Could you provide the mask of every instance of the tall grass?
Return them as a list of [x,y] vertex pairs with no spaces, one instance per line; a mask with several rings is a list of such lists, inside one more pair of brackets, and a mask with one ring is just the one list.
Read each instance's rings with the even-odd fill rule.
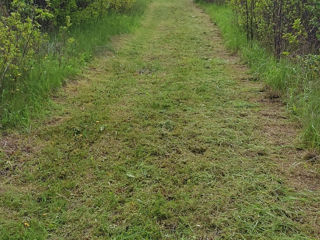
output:
[[303,127],[302,136],[303,142],[312,148],[320,148],[320,87],[318,83],[320,77],[317,72],[305,67],[304,60],[294,61],[283,58],[279,61],[266,49],[261,46],[257,41],[247,41],[246,35],[236,23],[236,16],[229,6],[204,3],[199,3],[202,8],[208,13],[220,29],[227,47],[234,52],[237,52],[248,65],[255,76],[260,79],[266,82],[276,93],[281,95],[286,103],[289,111],[302,123]]
[[110,48],[110,38],[115,35],[127,33],[133,30],[138,23],[147,4],[148,0],[138,0],[135,5],[130,11],[122,13],[110,12],[98,20],[90,21],[80,25],[71,28],[67,38],[72,38],[76,41],[68,46],[63,46],[61,52],[57,53],[55,45],[61,41],[57,33],[50,34],[50,41],[47,47],[49,52],[48,56],[35,63],[31,71],[25,77],[24,81],[17,86],[14,91],[10,90],[4,90],[1,96],[0,103],[0,128],[5,129],[15,127],[28,127],[30,120],[40,116],[44,113],[45,106],[49,103],[51,94],[65,83],[69,77],[73,76],[79,73],[95,54],[104,50]]

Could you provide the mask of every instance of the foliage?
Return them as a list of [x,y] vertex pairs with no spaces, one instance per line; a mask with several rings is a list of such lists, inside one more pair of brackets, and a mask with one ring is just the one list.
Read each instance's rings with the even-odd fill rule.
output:
[[319,54],[320,42],[320,2],[317,0],[276,0],[278,1],[270,0],[206,0],[206,2],[222,4],[220,2],[228,3],[235,12],[237,16],[237,23],[245,30],[248,40],[258,39],[265,46],[273,51],[276,57],[279,58],[283,55],[288,56],[288,55],[292,56],[310,54],[310,53]]
[[277,1],[269,0],[228,0],[231,6],[237,14],[238,18],[238,23],[246,30],[248,39],[256,38],[269,48],[273,50],[278,59],[282,55],[295,55],[311,53],[319,53],[320,41],[320,2],[316,0],[281,0]]
[[80,24],[90,19],[90,20],[95,19],[104,15],[110,10],[114,10],[119,12],[130,10],[133,6],[136,0],[25,0],[21,1],[13,0],[2,5],[10,12],[18,11],[15,6],[18,2],[20,5],[24,5],[24,11],[26,15],[31,14],[29,9],[35,7],[38,9],[44,10],[44,9],[52,14],[52,18],[41,21],[42,28],[46,29],[46,30],[50,29],[59,28],[59,26],[64,25],[69,16],[74,24]]
[[41,11],[31,19],[30,17],[23,19],[22,15],[18,12],[13,12],[10,16],[0,18],[0,56],[1,54],[0,63],[0,91],[7,87],[7,88],[12,86],[16,87],[18,83],[30,69],[34,63],[34,62],[38,60],[41,52],[41,47],[45,40],[45,35],[41,34],[38,24],[35,19],[41,17]]

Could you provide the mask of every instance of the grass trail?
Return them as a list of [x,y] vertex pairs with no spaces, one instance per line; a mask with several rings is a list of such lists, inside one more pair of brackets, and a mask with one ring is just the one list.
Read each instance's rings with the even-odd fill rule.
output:
[[227,53],[220,38],[219,32],[206,15],[189,0],[157,0],[150,5],[144,16],[142,25],[135,33],[115,40],[115,50],[96,59],[86,71],[76,82],[70,84],[55,97],[56,107],[46,121],[34,122],[31,132],[3,134],[1,139],[0,198],[0,239],[237,239],[320,239],[319,172],[316,164],[307,163],[302,157],[307,153],[295,145],[296,127],[287,117],[280,102],[273,102],[264,91],[263,85],[252,81],[245,67],[239,63],[239,59]]

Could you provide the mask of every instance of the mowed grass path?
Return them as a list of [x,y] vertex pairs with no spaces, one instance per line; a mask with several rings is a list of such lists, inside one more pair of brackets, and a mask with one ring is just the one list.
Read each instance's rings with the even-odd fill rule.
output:
[[320,204],[319,191],[319,176],[315,166],[303,160],[304,150],[298,150],[294,143],[296,136],[295,124],[288,119],[280,102],[272,103],[267,97],[262,84],[252,82],[246,68],[240,64],[238,58],[227,53],[219,36],[219,32],[206,15],[189,0],[158,0],[151,3],[142,21],[142,25],[132,34],[115,40],[115,51],[97,58],[81,77],[59,92],[55,98],[56,107],[48,119],[35,122],[28,133],[12,133],[1,137],[0,200],[0,239],[236,239],[319,239]]

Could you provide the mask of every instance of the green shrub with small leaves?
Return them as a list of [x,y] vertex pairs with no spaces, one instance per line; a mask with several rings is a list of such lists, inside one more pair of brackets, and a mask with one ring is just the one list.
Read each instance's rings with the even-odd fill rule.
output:
[[275,55],[279,58],[283,55],[288,56],[288,55],[292,56],[310,54],[310,53],[319,54],[320,42],[320,1],[316,0],[276,0],[228,0],[228,2],[237,14],[239,25],[246,31],[248,40],[257,39],[274,52]]
[[13,12],[7,17],[1,17],[0,22],[0,90],[6,89],[15,90],[19,82],[23,80],[24,74],[31,69],[33,63],[38,60],[41,53],[41,48],[46,39],[46,35],[41,33],[40,26],[35,19],[40,16],[35,14],[34,18],[27,17],[23,18],[20,12]]

